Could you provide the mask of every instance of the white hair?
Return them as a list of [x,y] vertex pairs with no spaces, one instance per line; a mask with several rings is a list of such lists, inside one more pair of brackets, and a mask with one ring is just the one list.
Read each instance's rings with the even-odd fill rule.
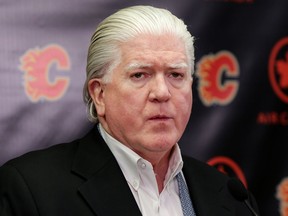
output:
[[97,114],[95,106],[88,90],[88,82],[94,78],[102,78],[106,81],[108,81],[110,76],[109,75],[118,64],[120,62],[121,56],[119,45],[141,34],[161,35],[166,34],[170,34],[174,35],[182,40],[186,49],[186,54],[188,57],[189,68],[191,68],[191,76],[194,72],[194,51],[193,38],[187,29],[187,27],[182,20],[178,18],[166,9],[157,8],[150,6],[134,6],[132,7],[124,8],[109,16],[100,23],[92,36],[88,52],[86,74],[86,80],[83,91],[83,97],[87,107],[89,121],[97,122]]

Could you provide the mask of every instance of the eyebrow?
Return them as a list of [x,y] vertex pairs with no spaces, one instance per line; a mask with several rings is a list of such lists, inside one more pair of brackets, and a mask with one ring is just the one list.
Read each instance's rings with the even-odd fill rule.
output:
[[179,69],[188,68],[188,64],[184,62],[180,62],[182,63],[174,63],[166,65],[169,67],[167,68],[174,69]]
[[152,64],[144,63],[137,62],[133,62],[129,64],[125,67],[125,71],[128,71],[136,69],[147,68],[152,67]]
[[[136,69],[147,68],[152,67],[152,64],[146,63],[137,62],[133,62],[129,64],[125,67],[125,71],[135,70]],[[165,66],[170,69],[179,69],[188,68],[188,64],[184,62],[180,62],[182,63],[176,63],[166,64]]]

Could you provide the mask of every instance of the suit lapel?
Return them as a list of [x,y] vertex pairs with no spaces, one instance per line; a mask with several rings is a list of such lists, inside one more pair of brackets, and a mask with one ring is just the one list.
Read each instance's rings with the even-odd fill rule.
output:
[[86,201],[96,215],[107,215],[111,216],[126,215],[141,215],[140,211],[132,193],[131,192],[126,180],[116,160],[100,135],[96,127],[85,137],[81,140],[73,164],[72,171],[86,179],[83,185],[79,186],[79,192]]
[[[188,160],[183,157],[184,163],[183,171],[189,190],[193,205],[196,211],[196,216],[205,216],[209,215],[218,216],[230,216],[235,215],[233,204],[230,199],[222,194],[227,194],[226,187],[222,183],[226,181],[221,180],[218,184],[219,176],[215,174],[211,175],[211,169],[210,171],[206,170],[211,168],[196,161],[190,159]],[[213,184],[211,184],[211,180],[214,180]]]

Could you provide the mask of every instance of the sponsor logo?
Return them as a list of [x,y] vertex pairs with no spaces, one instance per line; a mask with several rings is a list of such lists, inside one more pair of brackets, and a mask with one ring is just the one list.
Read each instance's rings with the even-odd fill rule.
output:
[[262,112],[258,113],[257,120],[258,123],[264,125],[278,125],[287,126],[288,124],[288,112],[286,111],[282,111],[284,112]]
[[288,178],[284,178],[278,186],[277,188],[276,197],[280,202],[280,210],[279,208],[280,214],[282,216],[288,216]]
[[[270,54],[268,68],[268,74],[271,86],[276,96],[283,102],[288,104],[288,36],[278,41],[274,46]],[[259,112],[256,120],[258,124],[267,125],[275,125],[288,126],[288,113],[286,109],[282,111],[277,111]]]
[[269,62],[269,77],[271,85],[275,93],[278,97],[281,100],[286,103],[288,103],[288,37],[282,39],[274,46],[270,55]]
[[200,99],[206,106],[210,106],[215,104],[222,105],[226,105],[230,103],[235,97],[238,91],[239,85],[239,81],[235,79],[239,76],[239,65],[237,60],[233,54],[227,51],[221,51],[214,55],[214,54],[207,55],[201,58],[196,67],[196,75],[199,80],[198,90]]
[[206,162],[211,166],[212,166],[216,168],[221,172],[229,176],[235,177],[235,176],[240,180],[241,180],[245,187],[247,188],[247,182],[244,174],[240,167],[236,162],[229,158],[224,156],[219,156],[212,158]]
[[37,48],[28,50],[20,59],[21,64],[19,69],[24,72],[23,79],[25,92],[28,98],[33,102],[37,102],[41,100],[54,101],[60,99],[65,93],[69,85],[70,81],[68,77],[60,76],[56,76],[53,80],[49,78],[53,75],[50,74],[53,66],[57,68],[57,71],[66,71],[70,69],[70,62],[69,57],[65,49],[58,45],[49,45],[41,49]]

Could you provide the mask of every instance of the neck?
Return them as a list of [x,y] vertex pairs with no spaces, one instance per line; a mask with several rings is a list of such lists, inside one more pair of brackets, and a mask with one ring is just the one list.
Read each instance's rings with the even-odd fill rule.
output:
[[159,194],[161,193],[164,188],[164,184],[167,171],[169,167],[170,156],[172,151],[171,149],[170,151],[165,154],[158,162],[159,163],[153,164],[152,162],[154,173],[155,173],[155,177],[157,182]]

